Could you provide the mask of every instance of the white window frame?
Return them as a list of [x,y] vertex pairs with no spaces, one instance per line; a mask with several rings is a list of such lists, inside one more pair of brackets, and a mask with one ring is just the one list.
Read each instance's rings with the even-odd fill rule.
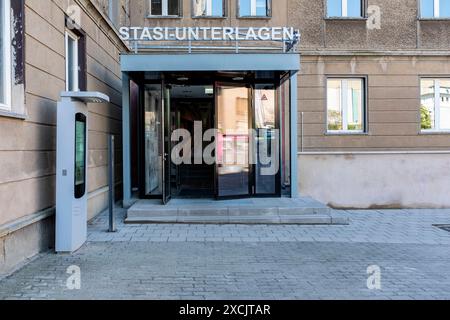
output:
[[[78,50],[79,46],[78,47],[80,37],[68,30],[66,30],[65,35],[65,56],[66,64],[65,62],[66,72],[66,91],[70,91],[69,81],[74,80],[73,87],[73,91],[80,91],[79,82],[79,63],[78,58],[79,54]],[[74,60],[72,66],[69,65],[69,47],[68,42],[69,44],[69,38],[74,41],[74,52],[73,56]],[[73,68],[74,74],[74,79],[69,79],[69,68]]]
[[11,13],[10,0],[4,0],[0,2],[3,7],[4,14],[3,19],[5,23],[3,27],[4,31],[3,36],[5,46],[1,53],[3,55],[4,67],[4,71],[1,76],[4,84],[4,93],[5,101],[0,103],[0,110],[10,112],[12,111],[12,79],[12,68],[11,45]]
[[[168,12],[168,7],[169,9],[168,2],[170,0],[160,0],[162,1],[161,5],[162,5],[161,15],[157,14],[152,14],[151,10],[152,0],[148,0],[149,2],[149,12],[148,17],[177,17],[181,16],[180,12],[178,15],[169,15]],[[176,0],[178,1],[179,11],[182,11],[181,10],[181,5],[180,0]]]
[[340,16],[329,16],[328,11],[328,0],[326,0],[327,6],[327,12],[326,14],[328,18],[336,18],[340,17],[345,18],[363,18],[364,6],[364,1],[360,0],[361,7],[361,11],[359,16],[348,16],[348,0],[341,0],[341,5],[342,15]]
[[257,13],[257,0],[250,0],[250,7],[251,5],[250,15],[242,15],[241,12],[241,0],[237,0],[238,6],[238,17],[242,18],[249,17],[258,17],[262,18],[266,17],[270,17],[269,14],[268,9],[271,4],[268,2],[272,0],[265,0],[266,2],[266,14],[263,16],[258,16]]
[[[353,77],[349,78],[341,77],[327,77],[326,82],[326,132],[329,134],[363,134],[367,132],[366,113],[367,115],[367,90],[366,88],[367,78],[363,77]],[[356,80],[361,81],[362,85],[362,129],[358,130],[348,130],[348,110],[347,106],[348,100],[348,81]],[[339,130],[329,130],[328,113],[328,82],[329,80],[341,81],[340,103],[342,110],[342,125],[343,129]]]
[[[433,128],[429,129],[421,129],[422,132],[450,132],[450,129],[442,129],[440,128],[441,124],[441,104],[440,87],[441,89],[440,81],[444,79],[446,80],[450,80],[450,78],[427,78],[425,77],[420,79],[421,83],[420,84],[421,89],[422,87],[422,80],[432,80],[434,83],[434,124]],[[420,106],[422,106],[422,101],[420,98]],[[422,92],[419,94],[422,95]]]

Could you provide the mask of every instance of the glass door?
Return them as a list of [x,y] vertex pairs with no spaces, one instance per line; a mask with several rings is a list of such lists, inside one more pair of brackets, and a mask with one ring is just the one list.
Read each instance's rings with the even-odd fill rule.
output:
[[257,195],[266,196],[280,195],[280,151],[279,118],[277,104],[277,87],[273,84],[256,84],[254,90],[254,143],[253,154],[254,164],[254,193]]
[[251,173],[252,167],[249,160],[250,142],[250,129],[252,128],[251,105],[251,90],[243,84],[238,84],[216,83],[216,127],[217,131],[216,136],[216,193],[218,198],[244,197],[252,195],[251,184]]

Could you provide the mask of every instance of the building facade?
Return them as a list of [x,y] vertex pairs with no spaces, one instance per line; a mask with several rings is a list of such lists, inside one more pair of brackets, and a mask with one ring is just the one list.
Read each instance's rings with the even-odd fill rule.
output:
[[[449,52],[450,44],[448,36],[450,25],[449,0],[394,1],[374,0],[222,0],[215,1],[189,0],[136,1],[130,9],[131,26],[146,26],[151,28],[216,27],[225,28],[246,27],[266,28],[284,26],[293,27],[301,32],[301,40],[298,48],[300,67],[296,81],[297,89],[289,108],[295,112],[289,116],[295,120],[296,134],[289,143],[295,143],[297,163],[291,171],[295,189],[302,195],[310,196],[332,206],[341,208],[414,207],[448,207],[450,130],[448,101],[450,68]],[[169,57],[170,46],[154,47],[153,51]],[[140,188],[130,175],[130,183],[125,185],[125,200],[129,187]],[[200,59],[214,56],[213,48],[205,49]],[[281,54],[272,58],[278,62],[286,58]],[[179,55],[192,49],[179,47]],[[136,50],[141,54],[146,53],[145,46]],[[125,182],[129,170],[124,171]],[[130,164],[136,158],[131,155]]]
[[[89,105],[89,163],[88,167],[89,219],[104,210],[107,204],[107,134],[115,134],[123,143],[117,150],[116,192],[126,207],[139,198],[207,197],[309,196],[336,208],[440,208],[450,205],[450,0],[108,0],[0,0],[1,6],[0,171],[0,274],[9,271],[25,259],[52,245],[54,228],[56,141],[56,104],[63,90],[101,91],[111,97],[111,104]],[[218,42],[155,41],[145,44],[125,40],[119,29],[124,26],[147,27],[158,30],[190,27],[229,30],[255,28],[266,39],[282,34],[281,41],[237,43],[229,38]],[[203,136],[210,129],[230,129],[232,134],[220,134],[217,157],[223,159],[226,149],[247,160],[237,165],[219,166],[201,161],[195,166],[195,149],[190,166],[175,164],[169,157],[172,151],[171,136],[177,128],[194,134],[198,122]],[[250,146],[248,129],[254,130],[264,152],[276,147],[279,170],[267,175],[258,175],[265,167],[264,161],[248,162]],[[288,38],[279,27],[291,27],[300,32],[300,40],[287,30]],[[280,139],[278,146],[271,143],[277,135]]]
[[[2,204],[0,211],[0,274],[6,273],[26,259],[54,245],[54,235],[56,148],[56,105],[62,91],[71,90],[86,90],[103,92],[111,98],[111,104],[95,104],[89,106],[89,161],[88,168],[89,218],[94,216],[107,207],[107,135],[111,133],[121,136],[121,78],[119,54],[127,49],[118,36],[112,20],[108,18],[108,8],[101,7],[106,1],[97,1],[1,0],[1,70],[2,74],[0,102],[0,197]],[[122,14],[129,4],[123,1],[115,12],[126,23],[128,15]],[[117,174],[117,190],[120,195],[121,175]],[[120,160],[117,164],[120,173]]]

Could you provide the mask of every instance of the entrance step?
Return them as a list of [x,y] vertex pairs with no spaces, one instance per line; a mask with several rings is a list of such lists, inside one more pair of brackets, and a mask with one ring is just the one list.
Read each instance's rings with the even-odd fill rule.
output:
[[162,205],[160,200],[140,200],[128,210],[126,223],[134,224],[155,223],[175,223],[198,224],[304,224],[311,225],[348,224],[348,219],[332,216],[330,208],[310,198],[260,198],[256,199],[224,200],[217,201],[210,199],[174,199],[167,205]]

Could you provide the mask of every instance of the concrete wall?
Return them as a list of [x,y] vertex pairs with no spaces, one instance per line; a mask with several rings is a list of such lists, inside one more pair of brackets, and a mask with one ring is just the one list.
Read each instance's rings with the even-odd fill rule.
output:
[[[118,54],[126,49],[110,25],[92,3],[86,0],[72,1],[25,0],[25,109],[23,115],[24,119],[5,116],[0,116],[0,207],[0,243],[18,231],[24,236],[23,241],[16,240],[17,248],[10,244],[0,248],[9,266],[40,251],[43,246],[35,246],[30,242],[46,243],[53,238],[52,232],[30,225],[41,223],[36,217],[42,217],[41,212],[55,208],[56,127],[56,108],[60,92],[65,90],[65,14],[68,5],[77,4],[81,10],[80,26],[86,34],[87,54],[87,89],[91,91],[100,91],[110,96],[111,104],[89,104],[89,161],[88,165],[89,219],[105,209],[107,205],[107,137],[109,133],[117,134],[117,140],[121,142],[121,75]],[[122,178],[121,171],[121,144],[117,145],[116,182],[119,190]],[[12,230],[10,226],[19,224],[21,228]],[[20,230],[27,227],[28,232]]]
[[376,208],[450,208],[450,152],[434,152],[430,153],[418,152],[401,152],[384,153],[369,152],[365,153],[299,153],[299,185],[300,193],[314,198],[336,208],[359,208],[363,209]]

